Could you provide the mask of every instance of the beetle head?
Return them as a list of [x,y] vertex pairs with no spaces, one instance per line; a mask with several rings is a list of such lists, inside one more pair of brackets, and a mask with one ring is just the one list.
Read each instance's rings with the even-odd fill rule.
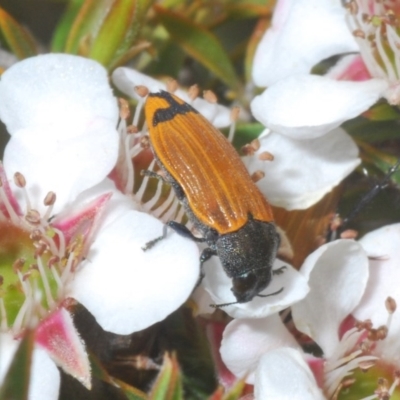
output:
[[247,223],[237,231],[220,236],[217,242],[217,252],[226,273],[232,280],[233,287],[231,289],[236,298],[238,303],[244,303],[250,301],[268,286],[272,278],[272,267],[279,246],[280,240],[273,223],[250,219]]
[[233,277],[232,280],[233,287],[231,289],[236,298],[238,303],[243,303],[251,301],[252,299],[268,286],[272,278],[272,270],[269,266],[261,269],[256,270],[252,270],[238,277]]

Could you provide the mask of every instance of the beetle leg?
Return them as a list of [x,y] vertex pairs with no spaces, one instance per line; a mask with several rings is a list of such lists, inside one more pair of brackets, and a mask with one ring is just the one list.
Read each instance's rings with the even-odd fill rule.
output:
[[[163,228],[163,232],[162,236],[160,236],[146,243],[142,248],[143,251],[146,251],[150,249],[157,243],[162,240],[166,238],[167,234],[167,225],[164,225]],[[150,170],[149,172],[151,172]]]
[[154,171],[148,170],[141,170],[140,174],[143,176],[147,176],[151,178],[156,178],[165,182],[165,178],[160,174]]
[[273,275],[279,275],[283,274],[284,270],[288,268],[285,266],[283,266],[277,269],[272,271]]
[[[191,231],[184,225],[175,221],[168,221],[163,227],[163,234],[160,236],[146,243],[142,248],[143,251],[146,251],[150,249],[157,243],[162,240],[166,238],[167,234],[167,228],[169,227],[182,236],[190,239],[197,242],[203,242],[206,240],[203,238],[199,238],[193,235]],[[153,171],[149,171],[147,172],[151,172]]]
[[175,221],[169,221],[165,224],[168,226],[180,235],[182,236],[190,239],[197,242],[203,242],[206,240],[203,238],[201,238],[194,236],[192,232],[184,225]]
[[196,284],[195,288],[197,288],[201,283],[205,275],[203,264],[208,260],[214,255],[217,255],[216,251],[215,251],[210,248],[205,248],[202,252],[200,258],[200,273],[199,278]]

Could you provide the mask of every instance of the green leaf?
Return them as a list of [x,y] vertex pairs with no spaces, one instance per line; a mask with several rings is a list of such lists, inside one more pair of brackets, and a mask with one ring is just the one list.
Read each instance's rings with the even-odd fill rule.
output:
[[[357,141],[358,146],[360,147],[361,153],[361,157],[364,163],[371,165],[378,170],[385,174],[389,171],[389,169],[395,165],[398,159],[397,157],[386,153],[366,143],[361,141]],[[400,170],[392,176],[393,181],[395,181],[398,185],[400,182]]]
[[142,41],[133,46],[125,51],[120,55],[119,54],[120,52],[118,51],[113,60],[109,65],[109,69],[112,70],[119,66],[125,65],[127,62],[139,54],[143,51],[151,47],[151,43],[144,41]]
[[178,363],[175,356],[169,356],[166,352],[164,359],[163,366],[152,388],[151,392],[149,396],[149,400],[183,400],[183,395],[181,375]]
[[179,44],[189,55],[201,63],[229,86],[235,89],[239,89],[240,83],[232,64],[225,50],[215,36],[204,28],[196,24],[182,16],[165,9],[159,6],[153,6],[160,21],[171,36],[172,40]]
[[162,340],[160,340],[160,346],[171,353],[174,352],[177,356],[182,373],[182,380],[184,387],[185,397],[194,400],[201,400],[206,398],[217,388],[217,381],[215,367],[215,362],[211,352],[209,341],[205,333],[205,329],[193,315],[192,309],[184,306],[168,316],[162,323]]
[[380,102],[372,107],[367,111],[363,113],[363,116],[372,121],[378,121],[399,120],[400,114],[398,108],[392,107],[388,103],[384,102]]
[[387,140],[399,139],[400,134],[399,129],[398,120],[378,121],[371,121],[363,117],[357,117],[357,118],[347,121],[343,124],[343,128],[354,138],[362,140],[369,143],[376,143],[381,142]]
[[147,395],[138,389],[110,375],[97,358],[94,354],[90,353],[90,360],[92,371],[93,376],[118,388],[124,393],[129,400],[148,400]]
[[113,5],[114,0],[85,0],[75,17],[74,21],[70,29],[65,45],[65,52],[75,54],[79,54],[87,56],[90,48],[90,44],[97,35],[109,11]]
[[51,47],[53,52],[60,52],[64,51],[69,34],[83,4],[85,0],[69,0],[68,5],[64,14],[58,24],[53,35]]
[[57,35],[53,42],[53,47],[58,50],[63,49],[69,53],[82,55],[96,60],[111,69],[130,59],[149,46],[148,44],[140,43],[134,46],[134,42],[139,31],[140,23],[148,9],[154,0],[71,0],[70,6],[67,11],[57,30]]
[[139,11],[140,15],[139,16],[141,20],[144,19],[145,15],[150,7],[158,0],[137,0],[139,5]]
[[239,380],[241,381],[236,382],[234,386],[227,392],[225,392],[225,388],[221,386],[217,388],[217,390],[207,399],[210,400],[238,400],[244,396],[244,395],[243,391],[246,385],[245,381],[243,380]]
[[23,59],[38,54],[37,47],[34,39],[29,32],[25,29],[13,18],[7,13],[4,9],[0,8],[0,33],[6,45],[19,59]]
[[137,389],[129,385],[128,385],[122,381],[115,379],[113,379],[113,384],[118,386],[123,392],[129,400],[148,400],[148,396],[144,393]]
[[262,133],[265,128],[266,127],[259,123],[238,123],[236,126],[235,133],[233,141],[233,144],[236,149],[241,149],[244,145],[249,143],[253,140],[257,138]]
[[[185,55],[182,49],[178,45],[173,42],[167,42],[165,46],[158,47],[158,51],[157,60],[152,60],[149,64],[145,69],[145,73],[151,76],[165,76],[176,77],[181,69],[185,59]],[[160,60],[164,61],[161,63],[158,61]]]
[[272,15],[272,9],[276,3],[271,1],[267,2],[264,0],[232,0],[227,3],[226,10],[230,18],[253,18],[268,17]]
[[252,72],[254,56],[258,45],[261,39],[264,34],[270,23],[270,18],[263,18],[258,21],[250,38],[247,46],[244,64],[244,72],[246,82],[252,82]]
[[234,386],[224,395],[223,400],[237,400],[243,396],[243,388],[244,390],[246,384],[244,380],[239,380],[241,381],[236,382]]
[[109,12],[104,20],[98,33],[93,39],[92,45],[88,56],[98,61],[104,65],[108,66],[114,58],[120,56],[131,46],[139,28],[138,21],[138,3],[134,0],[115,0]]
[[32,355],[34,343],[34,330],[27,330],[25,333],[20,343],[0,389],[0,399],[5,400],[26,400],[28,396]]

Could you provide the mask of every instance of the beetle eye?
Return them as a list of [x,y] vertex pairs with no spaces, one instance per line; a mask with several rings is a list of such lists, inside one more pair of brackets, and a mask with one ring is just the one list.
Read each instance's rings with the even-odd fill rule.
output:
[[233,287],[231,289],[236,298],[238,303],[244,303],[250,301],[253,297],[257,295],[259,291],[258,288],[259,284],[259,280],[254,272],[250,272],[246,274],[236,278],[232,279]]
[[255,274],[253,273],[252,273],[247,274],[247,275],[233,279],[233,292],[235,293],[244,295],[247,292],[254,290],[257,284],[257,279]]

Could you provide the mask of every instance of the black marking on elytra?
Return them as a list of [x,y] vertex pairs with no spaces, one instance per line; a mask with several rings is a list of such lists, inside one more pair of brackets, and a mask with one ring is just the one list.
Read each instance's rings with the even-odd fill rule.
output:
[[149,96],[152,97],[157,97],[165,99],[169,104],[170,106],[166,108],[161,108],[157,110],[154,114],[153,121],[153,127],[156,127],[159,123],[169,121],[173,119],[177,115],[183,115],[187,113],[192,112],[198,114],[198,111],[186,103],[181,104],[176,101],[171,95],[171,94],[165,91],[161,91],[160,93],[150,93]]

